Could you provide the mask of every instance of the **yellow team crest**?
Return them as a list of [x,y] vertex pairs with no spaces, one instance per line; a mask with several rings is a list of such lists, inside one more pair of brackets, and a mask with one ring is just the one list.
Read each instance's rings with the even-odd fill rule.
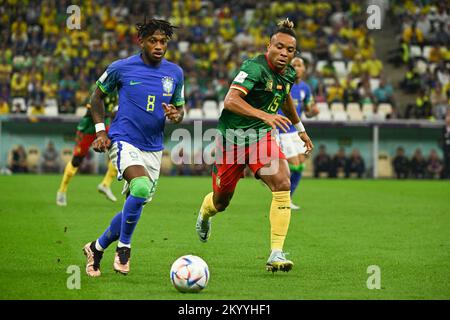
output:
[[162,78],[162,83],[163,89],[164,91],[163,96],[172,96],[172,92],[174,85],[174,79],[170,77],[167,76]]
[[265,91],[272,91],[273,89],[273,80],[268,80],[266,84]]

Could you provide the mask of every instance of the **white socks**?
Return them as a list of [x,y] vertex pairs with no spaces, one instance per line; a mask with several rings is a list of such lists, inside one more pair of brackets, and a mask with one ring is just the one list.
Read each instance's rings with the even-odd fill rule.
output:
[[95,247],[98,251],[102,251],[103,253],[104,250],[100,245],[98,240],[97,239],[95,243]]
[[117,247],[122,248],[122,247],[126,247],[131,248],[131,244],[125,244],[119,241]]

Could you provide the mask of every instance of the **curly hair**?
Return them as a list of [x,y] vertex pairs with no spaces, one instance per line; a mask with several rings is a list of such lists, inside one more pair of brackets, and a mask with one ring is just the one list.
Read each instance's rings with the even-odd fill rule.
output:
[[162,31],[170,40],[173,37],[174,29],[179,27],[171,25],[171,23],[167,21],[158,19],[150,19],[148,22],[145,16],[143,23],[137,23],[136,26],[136,30],[137,28],[139,38],[145,38],[150,35],[154,33],[158,30]]

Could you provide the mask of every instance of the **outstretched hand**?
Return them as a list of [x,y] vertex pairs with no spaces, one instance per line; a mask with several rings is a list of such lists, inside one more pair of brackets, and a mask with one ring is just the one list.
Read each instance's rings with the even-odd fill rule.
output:
[[307,149],[306,152],[306,154],[310,154],[312,151],[314,147],[314,146],[311,140],[307,134],[306,132],[299,132],[299,136],[303,142],[304,142]]
[[182,117],[180,109],[182,110],[182,108],[179,109],[177,108],[172,104],[167,104],[163,102],[162,105],[165,115],[171,122],[176,123],[180,122],[182,119]]
[[101,131],[97,133],[97,137],[92,144],[94,151],[102,153],[109,149],[111,142],[107,135],[105,131]]

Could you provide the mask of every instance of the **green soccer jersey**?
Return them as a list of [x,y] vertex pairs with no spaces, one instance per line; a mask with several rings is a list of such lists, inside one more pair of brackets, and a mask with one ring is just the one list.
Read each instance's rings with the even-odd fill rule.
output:
[[[253,107],[264,111],[271,114],[276,114],[278,110],[284,103],[296,78],[296,71],[290,64],[280,73],[274,70],[266,56],[262,54],[254,58],[244,61],[237,75],[229,88],[240,90],[247,95],[243,99]],[[249,139],[257,141],[264,136],[271,130],[271,127],[258,119],[241,116],[224,109],[219,119],[218,130],[226,139],[238,144],[238,140],[246,139],[246,145]]]
[[[90,108],[87,108],[87,112],[79,122],[77,126],[77,130],[86,134],[96,134],[94,121],[93,121]],[[114,109],[118,102],[118,97],[117,92],[113,92],[113,93],[104,98],[105,114],[106,114],[105,121],[105,126],[109,126],[111,119],[111,115]]]

